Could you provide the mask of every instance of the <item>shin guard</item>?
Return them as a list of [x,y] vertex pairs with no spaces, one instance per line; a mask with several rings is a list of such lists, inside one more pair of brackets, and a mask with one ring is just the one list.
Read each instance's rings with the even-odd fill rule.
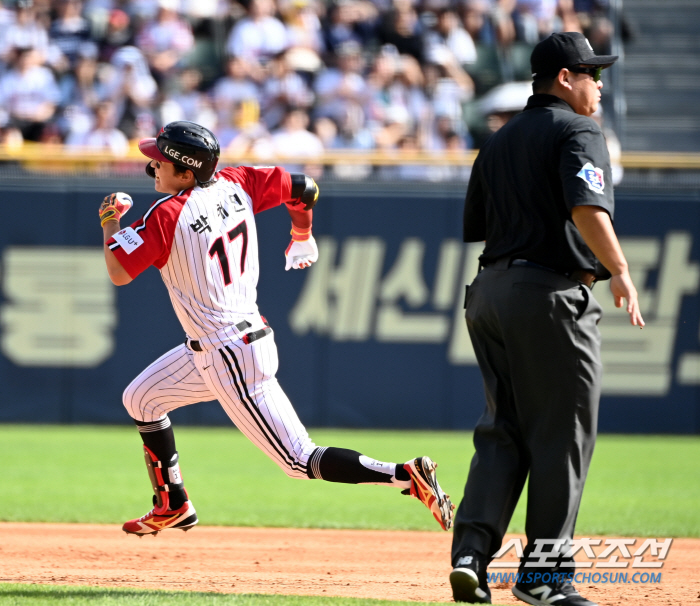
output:
[[179,465],[179,457],[177,451],[169,462],[160,461],[148,447],[144,445],[144,456],[149,476],[154,492],[156,500],[155,504],[159,510],[165,510],[169,508],[170,502],[170,493],[177,491],[184,491],[184,485],[181,477]]

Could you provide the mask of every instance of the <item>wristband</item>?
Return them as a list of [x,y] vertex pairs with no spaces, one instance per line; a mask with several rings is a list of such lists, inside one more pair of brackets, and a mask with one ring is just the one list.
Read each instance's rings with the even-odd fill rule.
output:
[[119,221],[119,217],[115,216],[117,215],[116,211],[112,210],[111,211],[105,212],[101,217],[101,227],[104,227],[105,224],[110,221],[114,221],[118,223]]
[[307,241],[311,236],[312,229],[310,225],[308,228],[300,228],[296,226],[292,225],[292,228],[290,232],[293,241]]

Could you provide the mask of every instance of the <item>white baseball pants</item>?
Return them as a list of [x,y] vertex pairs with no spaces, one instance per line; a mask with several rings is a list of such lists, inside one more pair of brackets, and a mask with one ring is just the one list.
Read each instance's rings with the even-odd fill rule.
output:
[[190,350],[185,344],[176,347],[159,358],[138,375],[124,391],[123,403],[131,417],[138,421],[153,422],[165,417],[169,411],[195,403],[217,399],[237,427],[291,478],[308,479],[307,465],[316,445],[312,442],[291,403],[275,378],[278,367],[278,355],[273,332],[249,344],[244,343],[240,332],[233,326],[200,342],[205,351],[199,352]]

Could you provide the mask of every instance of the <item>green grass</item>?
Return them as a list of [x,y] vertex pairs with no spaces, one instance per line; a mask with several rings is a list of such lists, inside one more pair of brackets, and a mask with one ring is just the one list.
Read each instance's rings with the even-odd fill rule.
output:
[[[396,489],[374,486],[356,486],[290,479],[234,428],[180,428],[176,432],[184,479],[203,525],[440,530],[430,515],[416,500],[401,496]],[[142,457],[141,442],[133,427],[53,426],[0,425],[0,459],[3,463],[1,521],[25,521],[119,523],[149,510],[151,490]],[[662,537],[700,537],[700,438],[689,436],[628,436],[602,435],[598,441],[578,521],[576,535],[600,534]],[[459,503],[473,450],[469,432],[312,430],[311,435],[317,444],[353,448],[377,459],[400,462],[426,453],[439,462],[439,476],[442,487]],[[509,531],[524,532],[524,510],[522,498]]]
[[0,584],[0,603],[4,606],[42,606],[48,604],[64,606],[93,606],[98,604],[102,606],[319,606],[323,605],[336,606],[380,606],[384,605],[399,606],[415,605],[417,602],[405,602],[367,599],[272,595],[240,594],[225,594],[198,592],[145,590],[71,586],[8,584]]
[[576,529],[577,535],[623,535],[641,537],[700,537],[700,438],[691,436],[618,436],[604,435],[599,437],[589,473]]

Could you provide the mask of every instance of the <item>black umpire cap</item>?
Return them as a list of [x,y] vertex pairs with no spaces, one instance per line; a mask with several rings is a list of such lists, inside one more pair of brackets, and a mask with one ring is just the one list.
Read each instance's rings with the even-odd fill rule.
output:
[[531,55],[531,64],[533,79],[556,76],[561,69],[582,65],[590,66],[609,67],[617,60],[619,56],[607,55],[596,55],[587,39],[583,34],[576,32],[558,32],[551,35],[537,44]]

